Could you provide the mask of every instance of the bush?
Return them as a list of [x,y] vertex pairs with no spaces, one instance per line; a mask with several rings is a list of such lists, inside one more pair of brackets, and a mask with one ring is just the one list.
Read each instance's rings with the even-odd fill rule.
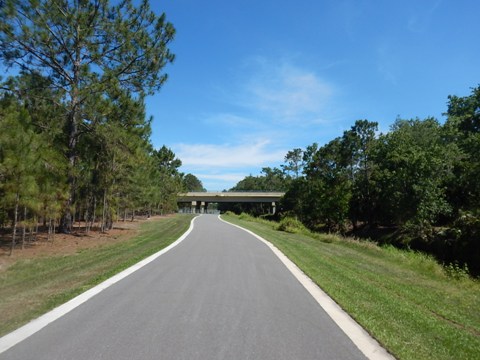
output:
[[447,264],[444,268],[445,273],[450,277],[457,280],[464,280],[469,279],[469,275],[470,273],[467,264],[463,264],[463,266],[459,265],[458,262]]
[[237,217],[242,220],[253,221],[256,219],[250,215],[246,213],[243,212]]
[[280,231],[282,231],[290,233],[309,233],[308,229],[297,219],[292,217],[286,217],[281,220],[276,229]]

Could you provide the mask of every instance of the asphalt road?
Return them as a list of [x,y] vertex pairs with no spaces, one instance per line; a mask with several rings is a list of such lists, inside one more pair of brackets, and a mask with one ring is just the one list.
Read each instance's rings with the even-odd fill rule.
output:
[[183,242],[151,263],[113,285],[41,330],[0,355],[0,359],[39,360],[72,359],[129,359],[199,359],[203,360],[220,359],[300,360],[305,359],[366,359],[363,355],[265,244],[243,231],[220,221],[215,215],[204,215],[196,219],[194,230]]

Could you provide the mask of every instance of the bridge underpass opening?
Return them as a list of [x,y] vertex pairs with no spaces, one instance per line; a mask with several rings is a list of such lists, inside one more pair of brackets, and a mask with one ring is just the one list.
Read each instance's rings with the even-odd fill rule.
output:
[[[271,214],[275,214],[276,210],[276,205],[284,195],[286,193],[280,192],[189,192],[189,193],[178,194],[177,203],[179,204],[179,208],[184,210],[181,212],[198,213],[204,213],[209,212],[208,205],[216,203],[264,203],[271,204]],[[182,209],[181,203],[184,205]]]

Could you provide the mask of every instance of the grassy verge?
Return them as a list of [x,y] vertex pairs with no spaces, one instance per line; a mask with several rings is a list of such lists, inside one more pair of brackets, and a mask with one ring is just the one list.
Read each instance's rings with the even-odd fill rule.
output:
[[452,274],[452,270],[446,271],[430,257],[419,253],[403,251],[390,247],[379,247],[372,243],[341,239],[328,235],[311,234],[301,231],[297,233],[277,231],[278,225],[264,221],[256,221],[244,216],[222,215],[224,219],[249,229],[271,242],[293,261],[344,309],[398,359],[480,359],[480,283],[469,278],[462,273]]
[[117,243],[80,251],[73,255],[48,257],[36,259],[19,261],[0,274],[0,337],[72,298],[108,278],[167,246],[176,240],[188,229],[192,216],[186,215],[164,218],[143,223],[140,227],[138,235],[129,240]]

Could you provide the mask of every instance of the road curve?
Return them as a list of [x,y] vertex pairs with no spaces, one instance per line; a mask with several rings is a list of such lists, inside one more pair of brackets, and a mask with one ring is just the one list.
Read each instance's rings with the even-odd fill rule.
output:
[[204,215],[196,219],[194,230],[178,245],[154,261],[103,291],[67,314],[0,355],[0,359],[49,359],[129,359],[202,359],[276,359],[366,359],[363,355],[265,244],[240,229],[220,221],[216,216]]

